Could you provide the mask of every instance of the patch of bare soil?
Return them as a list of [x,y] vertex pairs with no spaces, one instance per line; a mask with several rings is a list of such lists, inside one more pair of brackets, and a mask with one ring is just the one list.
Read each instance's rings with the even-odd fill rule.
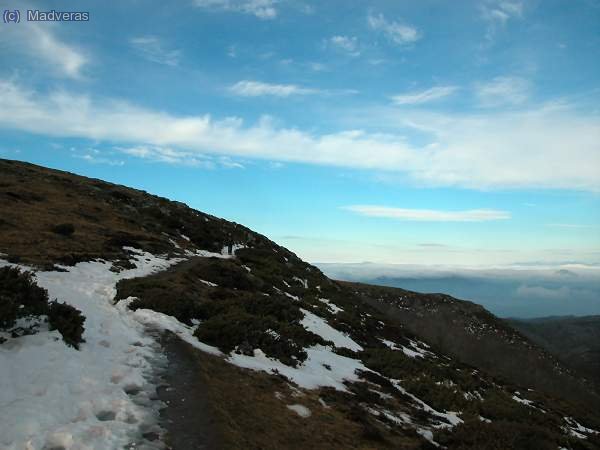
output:
[[218,444],[215,420],[209,406],[207,388],[198,375],[199,371],[199,361],[195,354],[195,349],[170,333],[162,336],[161,343],[168,358],[168,366],[162,377],[165,384],[157,388],[157,395],[160,400],[167,404],[167,407],[161,410],[161,425],[167,432],[165,442],[171,450],[207,450],[221,448]]

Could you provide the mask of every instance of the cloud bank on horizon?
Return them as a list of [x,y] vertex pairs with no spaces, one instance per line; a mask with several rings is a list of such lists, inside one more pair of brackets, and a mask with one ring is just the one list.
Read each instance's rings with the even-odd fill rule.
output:
[[[600,66],[599,7],[593,2],[564,0],[542,5],[515,0],[435,2],[426,10],[418,5],[372,1],[340,17],[338,11],[345,3],[280,0],[196,0],[167,5],[89,5],[90,22],[2,24],[0,35],[3,54],[0,69],[0,156],[32,161],[132,184],[176,197],[201,209],[250,225],[271,236],[300,235],[285,244],[311,260],[336,257],[344,261],[422,262],[413,252],[424,242],[440,242],[440,247],[428,247],[427,257],[444,263],[517,261],[523,258],[554,260],[567,254],[584,263],[600,262]],[[11,0],[7,8],[66,9],[61,1],[19,3]],[[179,178],[186,172],[189,188],[186,192],[162,180]],[[273,212],[271,218],[259,213],[267,203]],[[394,255],[376,249],[394,246]],[[306,219],[319,216],[320,226]]]
[[560,268],[535,265],[525,265],[518,269],[502,267],[492,268],[484,268],[374,264],[364,263],[362,264],[317,264],[325,274],[335,279],[371,283],[394,287],[398,287],[424,293],[444,292],[460,299],[474,301],[500,317],[527,318],[569,315],[600,315],[600,266],[585,266],[570,264],[561,264]]

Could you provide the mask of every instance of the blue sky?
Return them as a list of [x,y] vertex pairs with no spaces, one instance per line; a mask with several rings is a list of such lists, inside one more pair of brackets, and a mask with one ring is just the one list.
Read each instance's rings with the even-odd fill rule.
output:
[[312,262],[362,262],[475,266],[600,264],[600,0],[555,1],[495,0],[481,1],[387,1],[219,0],[91,2],[32,2],[5,0],[2,8],[90,12],[90,22],[0,23],[0,157],[23,160],[125,184],[188,203],[193,207],[244,224],[263,233]]

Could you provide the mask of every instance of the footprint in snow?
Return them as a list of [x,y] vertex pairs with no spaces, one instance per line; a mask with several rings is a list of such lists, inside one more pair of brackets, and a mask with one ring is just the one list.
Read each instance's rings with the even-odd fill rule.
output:
[[116,416],[116,414],[114,411],[106,410],[105,411],[101,411],[97,414],[96,415],[97,419],[101,421],[111,421],[115,420]]

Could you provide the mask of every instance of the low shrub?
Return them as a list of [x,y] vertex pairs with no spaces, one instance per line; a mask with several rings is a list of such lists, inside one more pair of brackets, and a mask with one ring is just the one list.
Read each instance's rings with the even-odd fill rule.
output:
[[32,273],[15,267],[2,267],[0,271],[0,328],[9,329],[15,325],[18,318],[47,315],[49,324],[51,330],[58,330],[66,343],[78,349],[80,343],[84,341],[82,337],[84,330],[83,324],[85,319],[81,312],[72,306],[65,303],[59,303],[55,300],[48,303],[48,291],[37,285]]
[[13,326],[18,318],[34,315],[41,315],[47,312],[48,295],[47,291],[36,284],[31,272],[23,271],[15,267],[4,267],[0,269],[0,328],[9,328]]
[[442,431],[435,437],[438,442],[448,448],[482,450],[512,449],[525,450],[533,449],[540,450],[553,450],[558,447],[560,436],[541,427],[524,422],[504,421],[498,421],[487,423],[476,421],[463,423],[454,428],[451,433],[447,431]]
[[55,300],[49,304],[48,313],[48,319],[51,330],[57,329],[61,334],[65,343],[79,350],[79,344],[86,341],[82,338],[84,327],[85,318],[81,312],[72,306],[65,303],[60,303]]
[[64,224],[59,224],[52,227],[51,231],[57,234],[67,237],[71,236],[75,231],[75,228],[73,224],[69,223],[62,223]]
[[[195,336],[201,341],[218,347],[226,353],[236,350],[245,353],[249,353],[254,349],[261,349],[267,356],[279,359],[284,364],[294,366],[306,359],[307,355],[304,348],[316,344],[326,344],[323,339],[305,329],[299,323],[298,316],[289,308],[282,307],[287,303],[280,303],[280,311],[264,312],[273,304],[266,298],[253,300],[240,298],[233,300],[220,302],[216,308],[215,302],[204,304],[207,308],[203,314],[204,321],[195,332]],[[258,306],[263,301],[268,306],[264,309]],[[287,317],[290,321],[283,319]],[[301,315],[299,309],[297,313]]]
[[196,273],[206,280],[216,284],[220,287],[250,291],[255,290],[255,285],[250,279],[247,271],[234,262],[217,258],[210,258],[208,262],[199,270]]

